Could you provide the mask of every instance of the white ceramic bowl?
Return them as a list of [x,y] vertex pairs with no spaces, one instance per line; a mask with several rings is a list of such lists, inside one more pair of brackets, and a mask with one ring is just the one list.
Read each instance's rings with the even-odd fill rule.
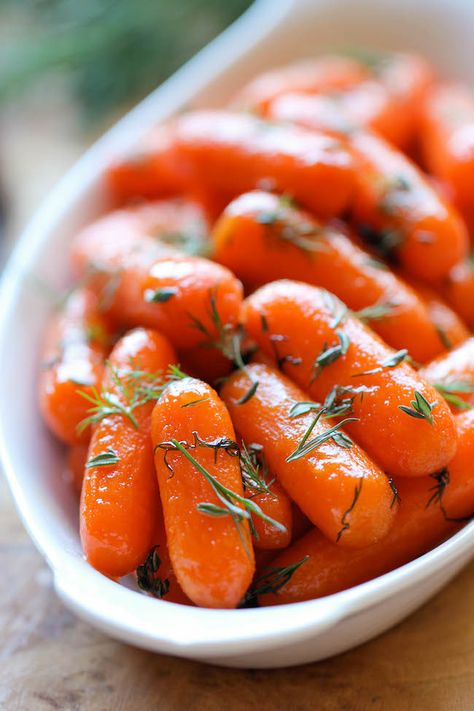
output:
[[474,522],[430,553],[397,570],[347,591],[318,600],[272,608],[228,611],[198,609],[152,599],[104,578],[82,559],[77,524],[77,500],[61,477],[64,452],[45,431],[38,414],[35,394],[38,369],[38,343],[53,304],[44,283],[61,290],[68,281],[68,245],[71,234],[105,207],[99,178],[110,155],[133,145],[149,127],[185,106],[221,105],[243,82],[259,70],[290,59],[348,45],[365,45],[386,48],[416,48],[433,60],[441,72],[474,82],[471,48],[474,42],[474,4],[469,0],[314,0],[260,0],[238,21],[114,127],[75,166],[52,193],[21,238],[4,274],[0,297],[0,414],[2,462],[19,512],[33,540],[53,571],[56,590],[67,606],[89,622],[120,639],[148,649],[229,666],[274,667],[310,662],[344,651],[384,631],[421,605],[461,569],[474,552]]

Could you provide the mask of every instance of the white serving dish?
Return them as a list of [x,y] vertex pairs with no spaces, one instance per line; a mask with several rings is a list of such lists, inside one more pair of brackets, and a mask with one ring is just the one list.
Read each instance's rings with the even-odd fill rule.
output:
[[474,3],[466,0],[259,0],[246,14],[122,120],[80,160],[55,189],[22,236],[4,274],[0,294],[0,439],[2,463],[20,514],[34,542],[53,571],[56,590],[67,606],[92,624],[119,639],[155,651],[235,667],[277,667],[315,661],[349,649],[388,629],[431,597],[467,563],[474,551],[474,522],[439,547],[410,564],[361,586],[323,599],[281,607],[228,611],[197,609],[151,599],[101,576],[83,561],[77,529],[77,502],[70,488],[62,479],[63,451],[46,432],[38,416],[35,393],[40,337],[53,304],[41,282],[60,289],[67,283],[68,241],[77,228],[99,213],[105,207],[99,179],[108,156],[132,146],[150,126],[186,106],[222,105],[240,84],[261,69],[293,58],[348,45],[364,45],[388,48],[414,48],[429,56],[442,72],[474,82],[471,48],[474,42]]

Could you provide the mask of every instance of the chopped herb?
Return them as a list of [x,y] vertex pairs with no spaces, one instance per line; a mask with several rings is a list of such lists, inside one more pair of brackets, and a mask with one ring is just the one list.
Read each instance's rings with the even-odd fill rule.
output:
[[311,411],[321,409],[321,404],[310,401],[306,401],[298,402],[300,401],[295,401],[290,408],[288,415],[291,419],[292,418],[298,417]]
[[433,419],[432,410],[438,404],[437,402],[429,403],[423,395],[419,391],[415,390],[414,393],[415,399],[410,402],[411,407],[401,405],[397,407],[399,409],[408,415],[414,418],[426,420],[429,424],[433,425]]
[[157,598],[162,599],[169,591],[169,579],[162,579],[156,576],[161,564],[161,560],[158,554],[159,545],[155,545],[150,550],[143,564],[138,567],[136,571],[137,577],[137,583],[140,589],[152,595]]
[[467,410],[472,408],[472,405],[461,398],[458,394],[463,393],[469,394],[474,393],[474,384],[466,381],[450,381],[452,382],[440,383],[441,382],[435,383],[433,385],[448,403],[459,409]]
[[425,506],[425,510],[433,504],[438,504],[446,521],[451,522],[459,523],[471,520],[472,515],[461,517],[452,517],[448,515],[444,505],[444,497],[445,491],[450,482],[450,476],[448,468],[443,468],[441,471],[431,475],[435,482],[435,484],[429,489],[432,493]]
[[262,447],[254,444],[247,446],[243,442],[240,454],[240,463],[243,482],[246,489],[250,489],[258,493],[270,493],[270,486],[275,482],[273,480],[267,483],[266,478],[268,474],[268,470]]
[[101,453],[90,459],[89,459],[85,465],[86,469],[94,467],[106,466],[118,463],[120,460],[119,456],[116,453],[112,448],[108,448],[105,452]]
[[408,350],[406,349],[401,349],[381,362],[380,366],[369,370],[353,374],[352,377],[364,376],[377,373],[382,372],[384,368],[392,368],[397,366],[409,357]]
[[392,316],[394,311],[398,308],[399,304],[395,302],[381,302],[352,313],[353,316],[365,322],[370,321],[377,321],[382,320],[388,316]]
[[269,594],[277,594],[279,590],[287,584],[291,579],[296,570],[308,560],[310,556],[306,554],[302,559],[285,567],[270,567],[254,580],[252,587],[245,595],[240,607],[262,595]]
[[336,417],[352,412],[354,401],[357,395],[360,395],[362,400],[364,394],[374,391],[373,387],[360,386],[356,387],[348,386],[335,385],[328,394],[323,405],[324,413],[324,419]]
[[209,397],[205,397],[203,398],[197,399],[181,405],[181,408],[184,408],[193,407],[201,403],[209,401]]
[[390,505],[390,509],[392,509],[395,505],[396,504],[401,502],[401,499],[398,490],[394,481],[390,476],[388,479],[388,481],[391,489],[393,493],[393,496],[392,501]]
[[312,367],[313,367],[314,373],[312,380],[313,381],[317,378],[323,368],[328,366],[335,362],[339,358],[347,353],[351,341],[345,332],[338,330],[336,334],[339,342],[329,347],[325,343],[322,350],[315,360]]
[[323,289],[323,299],[332,316],[332,320],[329,326],[332,329],[336,329],[344,320],[348,312],[347,306],[337,297],[333,294]]
[[447,350],[451,350],[453,347],[453,345],[446,332],[444,328],[443,328],[439,325],[435,325],[435,328],[439,338],[442,344]]
[[337,445],[345,447],[352,446],[352,442],[348,445],[348,437],[343,444],[334,440],[334,434],[344,425],[349,422],[358,421],[358,418],[347,418],[338,423],[311,439],[308,439],[321,416],[324,410],[320,410],[306,431],[297,447],[286,459],[287,463],[306,456],[329,440],[333,440]]
[[171,298],[177,294],[178,290],[173,287],[165,287],[155,290],[148,290],[145,294],[145,301],[152,303],[164,303],[168,302]]
[[363,479],[360,479],[355,487],[353,499],[349,507],[345,512],[342,517],[341,522],[342,526],[338,533],[336,538],[336,542],[339,542],[342,536],[346,531],[350,529],[350,524],[348,518],[351,513],[354,509],[360,496],[361,491],[363,483]]

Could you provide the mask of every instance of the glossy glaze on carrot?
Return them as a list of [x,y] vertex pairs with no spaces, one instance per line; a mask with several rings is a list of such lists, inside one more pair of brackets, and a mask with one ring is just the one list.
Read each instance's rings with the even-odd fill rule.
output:
[[[389,474],[403,476],[425,476],[441,469],[454,456],[456,445],[455,426],[449,408],[436,391],[407,363],[395,359],[395,365],[390,365],[395,353],[360,321],[345,313],[344,305],[327,292],[301,283],[282,280],[264,286],[245,300],[244,319],[249,334],[265,352],[281,365],[282,369],[316,400],[322,403],[335,385],[365,389],[354,396],[351,411],[359,421],[348,423],[347,430],[377,463]],[[404,411],[400,407],[412,410],[417,391],[428,404],[426,417]]]
[[95,426],[88,454],[88,462],[82,489],[80,513],[80,532],[84,552],[91,565],[110,577],[119,577],[134,571],[144,560],[153,542],[153,535],[159,510],[157,504],[158,490],[154,471],[153,454],[150,437],[152,409],[169,365],[175,362],[175,354],[169,342],[157,332],[140,328],[127,333],[112,350],[101,396],[113,410],[109,413],[102,408],[102,415]]
[[48,426],[57,437],[68,444],[88,441],[90,437],[90,427],[79,432],[78,425],[86,416],[88,405],[81,393],[91,394],[94,388],[99,388],[102,380],[105,356],[110,345],[111,337],[110,325],[101,315],[95,294],[86,289],[76,289],[68,297],[64,304],[50,322],[44,343],[39,380],[39,402],[42,415]]
[[[211,447],[217,444],[231,441],[235,443],[235,432],[226,408],[213,389],[201,381],[187,378],[169,386],[154,408],[152,422],[152,438],[155,449],[155,464],[163,510],[170,558],[178,580],[183,590],[194,603],[206,607],[231,608],[237,606],[250,584],[254,571],[253,551],[248,522],[244,519],[237,524],[230,515],[210,515],[198,509],[198,505],[207,504],[222,508],[222,503],[209,483],[199,470],[183,453],[172,446],[173,441],[179,441],[190,454],[212,477],[239,496],[243,496],[239,457],[224,447]],[[198,445],[200,441],[212,446]]]
[[316,598],[343,590],[371,579],[406,563],[437,545],[454,532],[474,513],[474,427],[474,410],[456,417],[459,445],[457,453],[446,469],[431,477],[414,480],[405,479],[397,481],[400,500],[399,512],[388,535],[377,544],[357,551],[350,551],[332,544],[314,528],[270,563],[271,567],[285,567],[310,556],[292,576],[291,581],[275,594],[261,596],[259,600],[261,605],[283,604]]
[[[221,394],[237,427],[246,441],[253,441],[262,445],[270,469],[287,492],[314,524],[318,526],[330,540],[344,546],[355,547],[369,545],[386,535],[396,511],[393,500],[393,492],[386,476],[356,444],[346,448],[329,438],[308,455],[289,462],[288,457],[295,451],[315,417],[314,412],[291,418],[290,409],[294,403],[308,401],[308,396],[275,369],[265,365],[253,364],[247,367],[247,373],[240,371],[232,375],[224,384]],[[312,437],[323,435],[333,423],[320,420],[312,432]],[[242,405],[241,399],[250,388],[249,376],[258,386],[254,395]]]
[[[371,307],[367,312],[370,325],[388,344],[397,349],[406,348],[417,362],[426,362],[445,350],[446,344],[440,336],[438,320],[444,313],[432,312],[410,286],[369,253],[358,246],[335,225],[318,221],[306,212],[299,210],[280,197],[264,191],[255,191],[243,195],[230,203],[213,229],[214,259],[228,267],[251,288],[282,278],[298,279],[313,285],[323,287],[336,294],[350,308],[357,311]],[[447,324],[447,315],[443,319],[444,326],[450,325],[446,336],[454,346],[469,334],[452,312],[452,320]]]

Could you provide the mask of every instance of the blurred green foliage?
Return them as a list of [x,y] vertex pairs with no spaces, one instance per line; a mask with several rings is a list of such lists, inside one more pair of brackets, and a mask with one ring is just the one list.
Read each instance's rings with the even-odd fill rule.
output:
[[251,4],[249,0],[0,0],[0,23],[4,15],[13,25],[14,31],[8,33],[0,44],[0,100],[5,100],[23,91],[51,73],[60,73],[70,84],[89,119],[99,118],[122,103],[139,99],[151,90],[246,9]]

